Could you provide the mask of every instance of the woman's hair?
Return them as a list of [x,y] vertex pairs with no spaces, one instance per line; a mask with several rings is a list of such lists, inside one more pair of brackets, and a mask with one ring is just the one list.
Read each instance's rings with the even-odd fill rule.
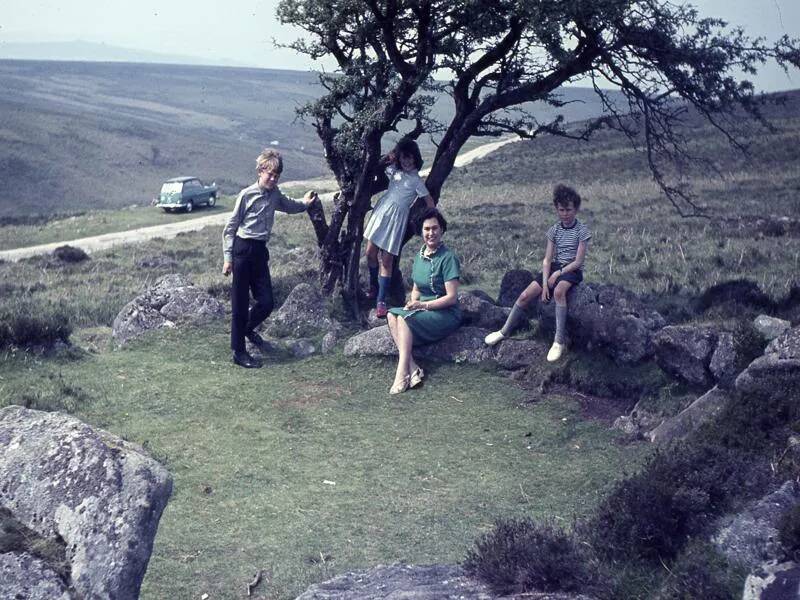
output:
[[437,208],[427,208],[418,221],[417,234],[421,236],[422,234],[422,228],[425,221],[434,218],[438,221],[443,233],[447,230],[447,221]]
[[399,140],[393,150],[395,157],[396,165],[399,166],[400,153],[413,157],[415,167],[418,171],[422,166],[423,162],[419,148],[416,142],[409,138],[404,137]]
[[257,158],[257,171],[262,171],[264,168],[269,167],[275,170],[278,174],[282,173],[283,167],[282,155],[276,150],[268,148],[263,150]]
[[580,209],[581,199],[579,194],[572,188],[563,184],[557,184],[553,191],[553,202],[554,206],[566,206],[570,203],[572,203],[575,209]]

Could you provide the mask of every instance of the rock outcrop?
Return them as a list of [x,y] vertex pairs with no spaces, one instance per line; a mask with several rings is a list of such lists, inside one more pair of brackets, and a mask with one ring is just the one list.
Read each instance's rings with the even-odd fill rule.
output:
[[742,600],[800,600],[800,564],[792,561],[785,562],[769,561],[758,568],[747,577],[743,591]]
[[121,346],[153,329],[172,328],[184,323],[201,323],[224,317],[225,309],[220,302],[203,290],[195,286],[184,275],[170,274],[159,279],[150,288],[123,307],[115,319],[112,328],[112,336]]
[[712,538],[712,542],[728,559],[752,569],[767,561],[783,559],[784,553],[779,540],[778,526],[785,511],[800,503],[800,488],[792,481],[788,481],[780,488],[757,501],[741,513],[724,518],[718,527],[717,532]]
[[714,379],[709,368],[712,356],[717,346],[717,331],[710,327],[700,327],[689,325],[667,326],[657,333],[654,339],[656,361],[661,368],[675,378],[696,387],[708,387],[713,384]]
[[463,324],[491,330],[496,330],[501,328],[504,324],[509,314],[510,310],[496,305],[486,298],[485,294],[478,292],[463,292],[458,295],[459,305],[462,312]]
[[[48,413],[12,406],[0,409],[0,486],[0,507],[6,510],[20,523],[43,538],[63,544],[68,568],[68,581],[63,582],[65,588],[72,586],[81,598],[136,599],[151,553],[159,519],[172,491],[172,479],[166,469],[131,444],[102,431],[93,429],[73,417],[59,413]],[[2,569],[10,578],[40,573],[42,577],[27,584],[55,591],[53,597],[58,598],[60,592],[53,584],[51,571],[24,554],[5,558]],[[5,597],[4,582],[0,582],[0,596]]]
[[0,554],[0,598],[8,599],[41,600],[72,600],[72,596],[60,576],[47,566],[43,561],[25,553],[8,552]]
[[[453,362],[477,363],[493,358],[493,350],[483,343],[483,338],[489,333],[489,329],[482,329],[468,326],[460,328],[442,340],[435,343],[414,348],[415,356]],[[397,356],[397,350],[388,328],[388,324],[365,331],[346,340],[343,353],[347,356]]]
[[767,341],[771,341],[778,337],[791,327],[791,323],[788,321],[766,315],[759,315],[753,322],[754,329]]
[[655,336],[656,361],[661,368],[675,378],[697,388],[708,388],[716,383],[727,389],[732,385],[739,369],[742,358],[733,334],[710,325],[683,325],[663,327]]
[[[576,345],[602,351],[619,363],[637,363],[651,356],[654,351],[653,334],[665,326],[665,320],[658,312],[648,307],[634,294],[618,286],[610,285],[582,284],[570,291],[567,299],[568,305],[567,328],[570,340]],[[555,331],[555,302],[541,305],[542,325],[546,331]]]
[[[466,576],[459,566],[451,565],[411,565],[396,564],[387,566],[380,565],[365,571],[345,573],[325,582],[313,585],[295,600],[368,600],[387,599],[420,600],[504,600],[512,600],[512,598],[494,596],[486,586]],[[529,592],[524,594],[525,600],[592,600],[588,597],[578,594]]]
[[345,573],[325,582],[313,585],[295,600],[362,600],[382,598],[402,598],[410,600],[443,600],[447,599],[482,600],[490,600],[494,598],[487,587],[467,577],[458,566],[450,565],[429,565],[421,566],[396,564],[386,566],[380,565],[363,572]]
[[800,389],[800,325],[785,332],[769,343],[763,355],[755,360],[743,371],[739,374],[735,381],[735,386],[738,391],[766,396],[777,394],[786,395],[796,395]]
[[505,273],[502,279],[497,304],[503,307],[509,307],[513,306],[520,293],[533,281],[534,275],[531,271],[521,269],[519,270],[512,270]]
[[665,445],[677,440],[682,440],[702,425],[713,420],[729,403],[730,397],[727,392],[715,386],[674,417],[669,418],[647,434],[648,439],[652,442],[661,445]]
[[292,337],[297,338],[312,337],[341,329],[341,325],[329,316],[326,299],[322,295],[318,288],[308,283],[303,283],[296,286],[290,293],[281,307],[274,311],[265,323],[263,330],[266,334],[275,337]]

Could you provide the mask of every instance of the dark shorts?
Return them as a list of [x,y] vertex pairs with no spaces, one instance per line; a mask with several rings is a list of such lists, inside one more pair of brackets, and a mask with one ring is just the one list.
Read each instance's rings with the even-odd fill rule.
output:
[[[563,274],[557,278],[556,284],[562,281],[566,281],[576,285],[583,281],[583,274],[581,269]],[[551,274],[562,267],[561,263],[552,262],[550,272]],[[540,272],[535,275],[535,280],[541,284],[543,275],[544,274]],[[551,286],[551,291],[556,286]]]

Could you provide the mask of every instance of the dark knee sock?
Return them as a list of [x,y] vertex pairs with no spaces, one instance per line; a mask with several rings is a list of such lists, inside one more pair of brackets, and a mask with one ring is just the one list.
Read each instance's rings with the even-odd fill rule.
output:
[[369,282],[370,290],[378,290],[378,280],[379,268],[376,264],[376,266],[369,266]]
[[519,325],[527,316],[524,308],[515,302],[505,323],[501,329],[501,333],[506,337],[510,336]]
[[378,291],[377,302],[385,302],[386,294],[391,281],[391,276],[378,276]]
[[556,320],[556,325],[555,342],[561,344],[565,344],[566,328],[567,305],[562,305],[556,304],[555,310]]

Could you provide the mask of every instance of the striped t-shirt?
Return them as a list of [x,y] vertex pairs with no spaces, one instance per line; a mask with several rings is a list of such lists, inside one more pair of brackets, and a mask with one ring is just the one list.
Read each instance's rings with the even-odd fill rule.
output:
[[575,260],[577,253],[579,242],[591,239],[592,235],[588,227],[576,219],[573,225],[569,228],[565,228],[560,221],[555,224],[548,230],[547,235],[548,239],[554,243],[555,249],[553,260],[564,266]]

